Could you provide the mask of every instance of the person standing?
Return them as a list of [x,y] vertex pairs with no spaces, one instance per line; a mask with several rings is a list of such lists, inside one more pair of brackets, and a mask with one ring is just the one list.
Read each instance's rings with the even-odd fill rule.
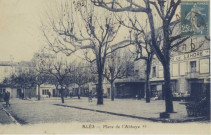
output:
[[7,101],[6,103],[7,99],[7,93],[5,91],[3,94],[4,100],[7,106]]
[[48,95],[50,99],[51,95],[51,94],[48,90]]
[[4,95],[4,100],[6,104],[6,107],[10,106],[9,102],[9,98],[10,94],[9,92],[5,92]]
[[0,101],[4,100],[3,99],[3,94],[4,93],[0,92]]
[[24,92],[22,92],[21,97],[22,95],[22,100],[24,100]]
[[9,99],[10,101],[10,93],[11,92],[7,91],[7,106],[10,106]]
[[69,94],[71,99],[73,96],[72,92],[69,92],[71,93]]
[[89,94],[89,102],[92,102],[92,91],[90,91]]

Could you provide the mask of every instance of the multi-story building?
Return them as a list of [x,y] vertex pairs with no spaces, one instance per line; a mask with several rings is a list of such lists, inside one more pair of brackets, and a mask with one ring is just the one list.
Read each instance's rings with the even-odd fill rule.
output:
[[[3,93],[7,91],[10,92],[10,97],[12,98],[17,97],[17,90],[16,90],[7,83],[9,77],[13,74],[15,70],[14,69],[15,64],[11,63],[13,62],[7,61],[1,61],[0,64],[0,94],[2,95]],[[1,95],[0,99],[1,101],[3,98]]]
[[2,83],[3,82],[5,78],[9,78],[15,71],[15,64],[9,61],[1,61],[0,64],[0,83]]
[[[174,99],[182,99],[178,97],[190,97],[192,100],[199,99],[210,89],[210,50],[209,41],[207,40],[203,37],[199,37],[195,38],[191,38],[183,44],[182,44],[180,48],[172,52],[170,67],[171,79],[171,88],[173,95]],[[163,67],[161,63],[155,58],[152,63],[151,76],[150,83],[151,81],[151,93],[152,97],[157,95],[160,99],[164,99],[164,93],[163,88],[164,84],[163,71]]]
[[114,57],[118,57],[114,63],[116,65],[120,64],[120,68],[123,68],[118,70],[120,71],[123,70],[124,74],[122,77],[120,74],[120,78],[118,78],[114,81],[115,87],[115,97],[118,98],[144,98],[145,94],[144,90],[145,80],[144,82],[145,76],[145,61],[143,60],[134,61],[135,59],[135,58],[134,54],[129,51],[130,49],[128,48],[124,48],[126,49],[116,51],[114,55]]
[[25,88],[25,90],[21,87],[19,85],[11,86],[8,80],[11,76],[12,75],[17,75],[23,72],[29,72],[33,71],[34,67],[30,64],[32,63],[30,62],[23,61],[15,63],[13,62],[6,62],[2,61],[1,63],[0,61],[0,93],[2,93],[8,91],[10,92],[11,98],[16,97],[21,97],[21,94],[24,93],[25,97],[31,97],[35,96],[35,93],[34,88],[28,88],[30,87]]
[[115,81],[116,93],[116,97],[119,98],[137,98],[138,95],[138,98],[144,98],[145,94],[145,72],[145,65],[143,60],[138,60],[140,61],[131,62],[132,66],[131,67],[129,72],[128,70],[129,75],[124,78],[120,79],[118,79]]

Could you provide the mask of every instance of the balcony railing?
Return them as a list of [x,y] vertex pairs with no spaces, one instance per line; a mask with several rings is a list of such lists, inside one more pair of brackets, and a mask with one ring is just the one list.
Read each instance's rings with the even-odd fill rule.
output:
[[199,76],[199,72],[187,72],[186,74],[186,78],[191,79],[198,78]]

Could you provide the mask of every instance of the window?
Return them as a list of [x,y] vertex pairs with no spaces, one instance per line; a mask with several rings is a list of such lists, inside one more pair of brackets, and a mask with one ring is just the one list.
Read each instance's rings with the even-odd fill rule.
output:
[[2,89],[2,92],[5,93],[6,91],[6,89]]
[[158,77],[161,78],[163,77],[163,66],[159,66]]
[[49,90],[47,89],[43,89],[42,91],[42,95],[47,95]]
[[190,64],[190,69],[191,67],[190,71],[192,72],[196,72],[196,61],[191,61]]
[[179,70],[180,68],[179,72],[180,70],[180,75],[185,75],[186,73],[186,64],[187,63],[184,62],[180,63],[180,67]]
[[152,76],[152,77],[156,77],[156,67],[153,67]]
[[173,76],[178,76],[178,70],[179,72],[178,67],[178,63],[176,63],[172,64],[173,68],[172,66],[173,73]]
[[110,88],[107,88],[108,95],[110,95]]
[[6,89],[0,89],[0,93],[2,93],[6,92]]
[[200,67],[200,73],[209,73],[210,65],[209,59],[203,59],[201,60],[200,61],[200,65],[199,63]]
[[157,95],[157,86],[155,85],[151,85],[151,96],[154,97]]

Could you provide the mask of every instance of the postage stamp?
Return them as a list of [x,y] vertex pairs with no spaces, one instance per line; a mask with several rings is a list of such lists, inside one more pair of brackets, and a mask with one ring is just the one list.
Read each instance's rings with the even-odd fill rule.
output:
[[181,4],[181,31],[182,35],[209,35],[209,1],[182,1]]

